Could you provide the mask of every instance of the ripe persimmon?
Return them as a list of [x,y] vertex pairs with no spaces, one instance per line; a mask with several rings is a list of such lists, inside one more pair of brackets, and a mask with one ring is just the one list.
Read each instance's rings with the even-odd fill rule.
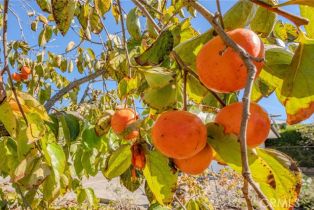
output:
[[28,66],[24,66],[20,69],[21,73],[22,74],[27,75],[31,74],[31,70]]
[[[220,36],[217,36],[205,44],[197,55],[196,62],[196,68],[201,81],[208,88],[216,92],[227,93],[236,91],[244,88],[247,78],[247,69],[244,63],[238,54],[232,49],[226,46]],[[240,28],[227,32],[231,39],[241,46],[244,49],[253,57],[264,58],[264,45],[260,38],[251,30]],[[257,69],[257,76],[263,66],[263,62],[254,62]]]
[[124,135],[124,138],[128,140],[136,138],[139,134],[138,130],[134,130],[130,131],[131,132],[126,131],[126,128],[133,123],[138,119],[138,117],[136,113],[133,109],[129,108],[124,108],[126,109],[117,109],[111,118],[111,126],[113,130],[116,134],[122,134],[126,132],[126,135]]
[[22,80],[27,80],[29,75],[27,74],[21,73],[20,75]]
[[195,175],[202,173],[205,169],[207,169],[213,159],[213,150],[209,144],[206,144],[205,148],[195,155],[187,159],[174,159],[174,162],[177,168],[184,172],[188,174]]
[[21,74],[15,73],[12,74],[12,79],[18,82],[22,80]]
[[[266,111],[256,103],[250,103],[250,115],[248,123],[247,132],[247,145],[252,148],[256,147],[265,141],[269,133],[270,129],[270,120],[268,115]],[[225,133],[231,133],[236,134],[238,137],[240,133],[240,127],[242,118],[243,106],[243,102],[238,102],[227,106],[220,110],[216,115],[215,122],[223,126]]]
[[131,146],[132,157],[131,161],[134,168],[141,170],[145,167],[146,161],[146,159],[144,149],[141,144],[135,144]]
[[205,126],[200,119],[195,115],[186,111],[168,111],[161,114],[154,125],[152,129],[152,137],[153,143],[158,150],[165,155],[172,158],[180,159],[184,159],[189,158],[195,155],[199,152],[205,147],[207,138],[207,131]]

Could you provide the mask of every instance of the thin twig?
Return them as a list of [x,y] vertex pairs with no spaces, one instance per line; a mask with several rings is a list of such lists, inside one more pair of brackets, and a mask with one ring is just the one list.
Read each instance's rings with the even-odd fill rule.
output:
[[10,85],[19,109],[26,123],[27,126],[28,124],[28,122],[25,114],[17,95],[17,93],[12,79],[11,74],[9,67],[8,51],[7,40],[7,28],[8,12],[9,0],[4,0],[3,19],[3,47],[4,63],[4,67],[0,74],[1,77],[4,73],[5,72],[7,72]]
[[21,37],[24,41],[25,40],[25,36],[23,30],[19,16],[12,10],[14,9],[9,8],[9,12],[10,10],[15,17],[16,17],[19,27],[21,35]]
[[276,8],[272,6],[274,5],[270,5],[260,0],[249,0],[252,2],[268,10],[278,14],[284,17],[292,22],[297,26],[307,25],[309,24],[309,20],[305,18],[301,17],[295,15],[285,11],[279,8]]
[[159,11],[155,8],[149,4],[144,0],[138,0],[138,1],[150,10],[162,16],[163,16],[163,13]]
[[22,199],[23,203],[27,210],[29,208],[31,210],[32,210],[32,207],[31,206],[23,194],[23,192],[22,192],[20,187],[17,183],[15,186],[16,186],[17,191],[20,195]]
[[[263,193],[255,182],[252,178],[248,162],[247,149],[247,141],[246,136],[248,121],[250,113],[250,97],[256,72],[256,68],[249,54],[241,47],[234,42],[226,33],[216,21],[214,15],[207,10],[207,9],[197,2],[190,0],[189,4],[207,19],[208,21],[227,46],[231,47],[240,57],[243,61],[248,70],[248,74],[247,81],[244,92],[244,95],[242,99],[243,103],[243,113],[241,122],[240,137],[241,156],[242,162],[242,173],[243,177],[253,188],[259,197],[267,208],[272,210],[273,208],[267,198]],[[244,188],[246,188],[246,184],[244,182]],[[245,191],[243,196],[246,196]],[[246,199],[250,199],[247,196]],[[248,206],[250,205],[248,202]]]
[[132,0],[135,5],[138,6],[139,9],[143,12],[144,16],[146,16],[153,26],[157,31],[159,34],[161,31],[161,29],[154,20],[152,16],[150,14],[142,4],[136,0]]
[[219,15],[219,20],[222,28],[224,29],[225,27],[224,28],[224,23],[222,14],[221,9],[220,0],[216,0],[216,4]]
[[122,32],[123,38],[123,42],[124,48],[126,55],[128,66],[129,71],[129,75],[128,75],[131,79],[131,63],[129,54],[128,50],[126,34],[124,23],[124,19],[122,11],[122,9],[121,5],[120,0],[116,0],[118,5],[120,15],[121,23]]
[[104,72],[105,74],[106,69],[102,69],[104,70],[100,70],[86,76],[80,79],[76,80],[72,82],[68,85],[55,94],[54,96],[47,101],[45,105],[44,105],[47,111],[48,112],[56,102],[62,98],[63,96],[76,87],[77,87],[84,83],[94,79],[103,74]]

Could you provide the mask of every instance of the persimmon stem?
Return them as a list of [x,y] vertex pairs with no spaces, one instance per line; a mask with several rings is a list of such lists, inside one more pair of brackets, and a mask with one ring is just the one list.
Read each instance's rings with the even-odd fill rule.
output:
[[[217,22],[214,15],[207,10],[207,9],[197,2],[193,0],[189,0],[189,4],[208,20],[208,21],[227,46],[232,48],[240,57],[243,61],[248,71],[248,76],[247,81],[244,92],[244,95],[242,99],[243,103],[243,113],[241,122],[240,133],[240,142],[242,165],[242,173],[244,180],[243,193],[246,200],[250,199],[247,190],[248,186],[247,182],[251,185],[257,194],[264,204],[268,209],[273,210],[273,208],[271,204],[255,182],[252,178],[248,162],[247,145],[247,140],[246,136],[249,116],[250,114],[250,98],[252,90],[254,80],[256,73],[256,67],[253,62],[250,56],[242,47],[238,45],[231,39]],[[250,203],[248,203],[248,208],[250,207]]]
[[3,41],[2,39],[3,47],[4,65],[4,67],[0,74],[0,76],[1,78],[6,71],[8,75],[8,80],[10,84],[11,88],[12,91],[18,106],[19,110],[21,113],[24,119],[27,126],[28,126],[28,122],[24,111],[18,98],[17,94],[13,81],[9,67],[8,51],[7,38],[7,26],[8,14],[9,0],[4,0],[3,19]]
[[295,15],[285,11],[279,8],[273,7],[273,5],[270,5],[260,0],[250,0],[251,2],[260,6],[268,10],[278,14],[294,23],[297,26],[307,25],[309,24],[309,20],[305,18],[298,16]]

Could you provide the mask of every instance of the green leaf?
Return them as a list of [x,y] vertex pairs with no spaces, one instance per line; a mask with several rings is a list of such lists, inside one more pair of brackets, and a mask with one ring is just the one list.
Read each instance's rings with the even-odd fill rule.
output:
[[49,0],[36,0],[36,1],[38,5],[41,9],[42,10],[45,12],[51,13],[49,12],[51,12],[51,5]]
[[169,165],[169,159],[160,153],[156,151],[151,151],[146,157],[146,164],[143,173],[150,189],[154,195],[155,199],[161,204],[170,204],[173,198],[173,195],[176,189],[177,183],[178,174],[173,172]]
[[57,25],[57,27],[63,36],[66,34],[71,24],[72,20],[74,16],[77,0],[51,0],[52,9],[53,17]]
[[276,87],[276,94],[281,103],[285,106],[287,117],[287,122],[290,124],[294,124],[302,121],[310,117],[314,111],[314,88],[313,84],[314,78],[314,73],[312,70],[312,62],[314,59],[314,41],[304,37],[300,39],[299,46],[296,51],[290,65],[288,57],[292,55],[287,53],[280,53],[281,57],[272,57],[272,62],[277,62],[277,65],[267,65],[267,50],[266,53],[266,63],[265,72],[262,71],[260,76],[265,80]]
[[[277,205],[290,205],[285,208],[293,205],[298,197],[301,179],[301,174],[293,161],[285,155],[277,151],[272,153],[268,150],[257,148],[257,155],[252,149],[248,149],[248,160],[253,179],[258,183],[262,191],[271,202],[274,208],[283,207]],[[207,124],[208,138],[208,142],[214,149],[222,160],[239,173],[242,173],[242,166],[240,149],[240,145],[235,135],[228,135],[224,133],[224,128],[214,123]]]
[[257,102],[264,97],[268,97],[269,96],[275,91],[275,87],[270,84],[268,84],[264,79],[263,81],[262,77],[258,77],[254,82],[254,83],[251,96],[251,100],[255,102]]
[[207,95],[209,91],[201,84],[199,80],[194,77],[190,75],[188,75],[187,80],[187,93],[190,99],[197,103],[201,103],[206,95]]
[[132,178],[131,167],[123,173],[120,177],[120,183],[124,185],[129,191],[133,192],[137,190],[141,185],[142,183],[142,179],[138,177],[139,178]]
[[118,86],[118,94],[120,98],[120,99],[124,99],[127,95],[131,93],[132,91],[137,90],[138,86],[138,81],[137,77],[129,78],[124,77],[119,83]]
[[44,134],[45,136],[45,130],[46,130],[44,121],[41,118],[41,116],[34,112],[35,113],[29,112],[31,113],[26,113],[26,116],[29,124],[27,127],[26,134],[28,139],[28,143],[30,144],[39,140]]
[[190,199],[186,204],[186,210],[214,210],[214,207],[213,206],[208,199],[209,198],[205,198],[201,197],[200,198],[194,199]]
[[[250,24],[251,29],[255,32],[264,36],[262,37],[267,37],[272,31],[276,22],[277,14],[270,11],[264,8],[260,7],[257,10],[255,15],[251,23]],[[264,1],[273,6],[274,2],[275,1],[271,0]]]
[[60,174],[61,174],[64,172],[66,163],[66,159],[65,154],[62,148],[59,144],[55,143],[48,143],[47,146],[46,150],[47,152],[45,155],[46,158],[54,170]]
[[143,53],[139,56],[134,58],[136,59],[135,60],[139,65],[144,66],[152,66],[160,64],[166,57],[168,57],[173,47],[174,40],[171,31],[167,30],[163,32],[162,32],[154,43]]
[[98,171],[97,170],[96,162],[97,150],[95,149],[92,150],[84,151],[82,157],[81,156],[82,166],[85,170],[88,175],[94,176],[96,175]]
[[17,125],[17,121],[12,109],[10,105],[7,101],[4,101],[0,106],[0,123],[1,121],[4,125],[4,126],[9,133],[11,137],[15,137],[16,135]]
[[80,122],[79,124],[80,119],[79,119],[75,116],[69,113],[62,113],[62,114],[59,118],[60,121],[62,126],[65,138],[70,142],[75,141],[79,135],[80,133]]
[[131,149],[130,145],[123,145],[113,152],[109,158],[108,164],[107,167],[104,172],[104,176],[108,178],[109,179],[119,176],[125,172],[131,165]]
[[95,131],[95,127],[93,126],[89,126],[85,128],[82,134],[82,142],[85,147],[86,145],[86,148],[91,149],[96,148],[99,144],[101,140],[101,137],[98,136]]
[[131,9],[127,16],[126,23],[127,29],[130,35],[136,40],[140,40],[141,38],[141,27],[139,17],[137,14],[137,8]]
[[46,45],[47,41],[48,43],[52,36],[52,31],[51,27],[47,25],[48,26],[45,26],[39,35],[38,40],[38,45],[42,47],[42,46]]
[[177,90],[174,84],[173,83],[169,83],[171,84],[165,86],[161,88],[149,88],[144,91],[143,100],[143,101],[151,107],[155,109],[162,110],[168,108],[174,104],[176,104],[175,103],[177,99]]
[[94,0],[94,4],[96,9],[98,13],[102,16],[107,12],[110,10],[112,2],[112,0]]
[[305,5],[309,6],[314,7],[314,2],[311,0],[292,0],[288,1],[284,3],[276,5],[274,6],[279,7],[290,5],[297,4],[301,5]]
[[174,42],[174,46],[176,46],[181,43],[199,34],[194,30],[192,26],[191,27],[190,19],[186,19],[182,21],[172,29],[171,28],[172,35],[173,33]]
[[166,86],[167,85],[168,85],[174,81],[175,76],[173,72],[165,68],[161,67],[150,67],[144,68],[138,69],[143,72],[146,80],[148,84],[151,88],[161,88]]
[[306,18],[310,20],[308,25],[306,25],[304,26],[306,30],[307,34],[308,37],[310,38],[314,38],[314,8],[309,6],[300,6],[300,12],[301,16]]

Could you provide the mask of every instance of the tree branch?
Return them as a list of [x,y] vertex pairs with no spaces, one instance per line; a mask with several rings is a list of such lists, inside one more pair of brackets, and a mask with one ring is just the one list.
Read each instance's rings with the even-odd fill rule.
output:
[[54,96],[47,101],[45,105],[44,105],[47,111],[48,112],[58,100],[60,100],[63,96],[76,87],[77,87],[84,83],[94,79],[103,74],[104,72],[105,74],[106,69],[102,69],[104,70],[97,71],[82,78],[74,81],[72,82],[68,85],[55,94]]
[[19,109],[26,123],[27,126],[28,124],[28,122],[25,114],[17,95],[17,93],[12,79],[11,74],[9,67],[8,51],[7,44],[7,26],[8,14],[9,0],[4,0],[3,19],[3,41],[2,39],[3,47],[4,62],[4,66],[3,70],[0,73],[0,77],[2,77],[5,71],[6,72],[7,72],[10,85]]
[[270,5],[262,1],[258,0],[250,0],[251,2],[260,6],[268,10],[278,14],[284,17],[292,22],[297,26],[308,25],[309,21],[308,19],[301,17],[295,15],[287,12],[279,8],[273,7],[273,5]]
[[[248,71],[247,83],[244,91],[244,95],[242,99],[243,103],[243,113],[241,122],[240,137],[241,156],[242,162],[242,175],[245,180],[243,188],[245,191],[247,187],[246,181],[250,184],[256,192],[267,208],[272,210],[273,208],[270,203],[266,197],[257,185],[252,179],[250,170],[248,162],[247,149],[247,142],[246,135],[248,123],[250,112],[250,97],[256,72],[256,68],[252,60],[250,55],[241,47],[234,42],[226,33],[216,21],[214,15],[210,13],[207,9],[197,2],[193,0],[189,0],[189,4],[207,19],[208,21],[227,46],[231,47],[240,57],[243,61]],[[248,196],[244,190],[244,196],[247,196]],[[247,201],[250,197],[246,197]],[[248,202],[248,207],[250,204]]]

